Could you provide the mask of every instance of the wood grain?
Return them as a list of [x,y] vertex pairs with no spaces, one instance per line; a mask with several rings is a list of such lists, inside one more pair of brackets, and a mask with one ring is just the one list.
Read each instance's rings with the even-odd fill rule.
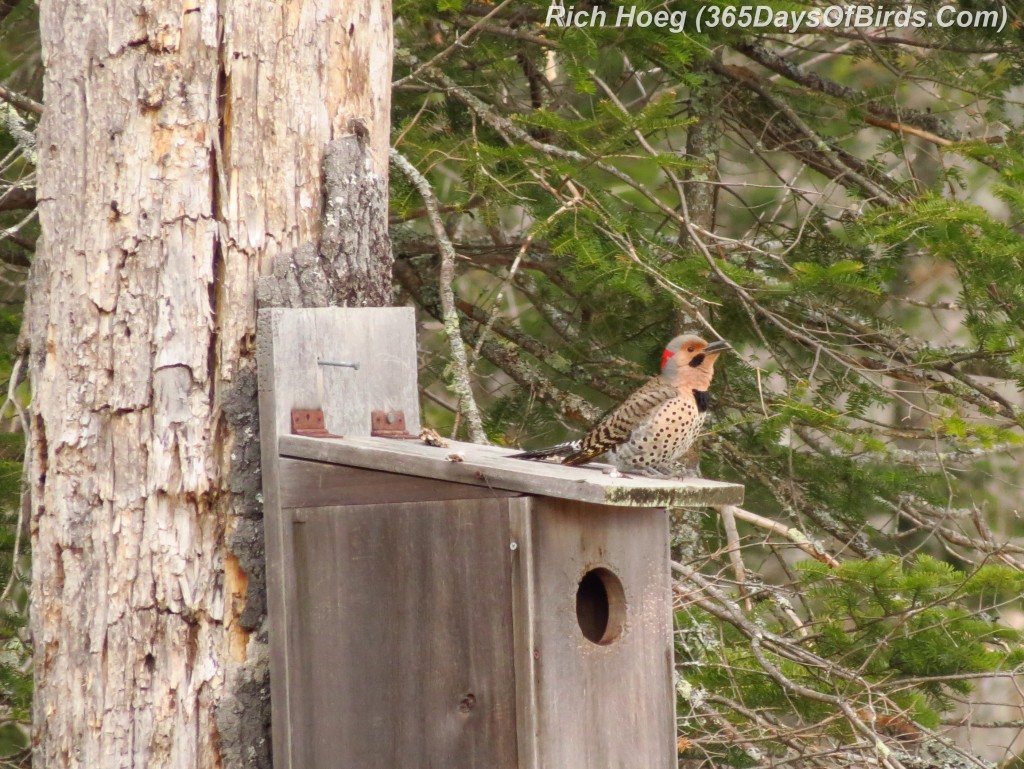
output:
[[46,108],[37,129],[39,238],[25,319],[32,356],[32,635],[36,654],[32,747],[38,767],[268,767],[270,738],[264,733],[266,658],[261,619],[262,540],[259,534],[255,452],[253,335],[257,332],[252,283],[275,254],[314,240],[321,230],[321,167],[326,146],[362,118],[380,176],[387,178],[392,15],[389,0],[295,0],[285,3],[239,0],[230,2],[44,0],[37,5]]
[[[279,429],[277,417],[283,408],[278,405],[279,390],[285,384],[276,377],[260,373],[258,388],[258,398],[260,419],[261,465],[263,499],[269,641],[269,670],[272,712],[271,726],[274,764],[285,769],[292,769],[292,722],[289,716],[293,709],[292,698],[295,694],[289,675],[290,646],[302,643],[290,629],[289,617],[296,603],[294,573],[289,569],[290,561],[289,554],[293,552],[292,531],[282,511],[280,500],[280,458],[277,452]],[[257,332],[257,364],[260,372],[275,371],[275,361],[271,317],[261,314]]]
[[512,596],[517,725],[517,743],[520,761],[519,769],[543,769],[539,750],[540,714],[538,708],[538,690],[536,678],[536,619],[537,614],[535,577],[537,572],[533,565],[533,497],[521,497],[509,501],[509,521],[511,541],[516,545],[512,559],[512,572],[513,587]]
[[[259,311],[256,348],[259,371],[259,401],[267,570],[267,597],[270,632],[270,677],[273,713],[272,723],[275,765],[289,769],[314,769],[308,759],[307,725],[297,715],[307,693],[297,678],[297,664],[305,658],[307,636],[297,617],[301,601],[296,569],[296,548],[291,515],[283,511],[280,496],[296,491],[295,478],[283,474],[278,448],[279,437],[289,431],[291,408],[323,408],[331,431],[369,434],[370,408],[401,408],[414,427],[418,422],[413,311],[405,309],[330,309],[272,309]],[[339,467],[339,477],[321,487],[309,486],[310,499],[301,503],[316,506],[345,473]],[[359,361],[359,370],[318,366],[317,359]]]
[[[468,769],[592,769],[596,767],[667,769],[675,764],[667,513],[663,506],[738,503],[743,487],[699,479],[679,482],[606,476],[600,469],[509,459],[510,449],[453,442],[448,448],[367,436],[372,408],[403,408],[411,431],[417,431],[415,345],[411,314],[395,310],[261,311],[258,343],[271,621],[276,764],[288,769],[464,767]],[[584,575],[600,566],[620,579],[625,607],[621,632],[602,645],[584,638],[576,612],[577,589]],[[293,407],[323,407],[328,429],[346,435],[340,440],[287,435]],[[316,357],[360,360],[388,344],[405,360],[357,372],[317,368]]]
[[417,477],[342,466],[320,462],[282,458],[279,464],[280,492],[281,507],[309,507],[408,502],[430,500],[489,498],[501,498],[518,496],[518,492],[487,488]]
[[295,570],[298,601],[292,619],[303,642],[291,648],[292,711],[288,714],[293,730],[291,766],[298,768],[423,769],[430,767],[517,769],[515,684],[513,675],[511,565],[507,499],[492,499],[285,510],[294,517],[294,557],[289,567]]
[[[656,507],[692,505],[739,504],[743,497],[743,486],[700,479],[669,481],[641,478],[615,478],[591,467],[568,467],[552,463],[509,459],[508,455],[516,452],[501,447],[452,442],[450,448],[442,449],[427,446],[417,441],[348,437],[339,440],[283,435],[279,443],[281,455],[352,466],[565,499],[623,506]],[[463,456],[463,461],[455,462],[446,459],[455,451]]]
[[[516,587],[514,623],[517,651],[517,686],[524,690],[518,699],[521,751],[533,760],[524,764],[524,769],[593,769],[597,767],[643,767],[647,769],[670,769],[676,766],[674,700],[672,685],[672,632],[667,515],[664,510],[642,509],[625,512],[619,508],[531,497],[511,507],[512,529],[517,542]],[[586,640],[576,617],[576,592],[582,576],[595,567],[606,567],[621,580],[626,596],[626,622],[621,636],[605,646]]]
[[[346,308],[266,309],[259,312],[260,336],[257,343],[265,348],[260,361],[260,387],[272,378],[278,382],[273,418],[279,436],[290,433],[290,413],[293,408],[324,409],[327,431],[344,436],[369,436],[371,410],[404,410],[408,430],[414,434],[419,431],[416,340],[413,308]],[[318,365],[318,360],[359,362],[359,370]]]

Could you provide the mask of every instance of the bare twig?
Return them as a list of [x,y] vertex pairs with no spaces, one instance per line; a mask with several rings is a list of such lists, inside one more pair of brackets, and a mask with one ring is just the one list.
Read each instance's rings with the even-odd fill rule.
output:
[[486,15],[478,20],[465,32],[457,37],[453,43],[438,53],[429,60],[410,72],[409,74],[393,83],[393,87],[398,87],[417,77],[421,70],[438,65],[448,58],[458,47],[464,47],[471,38],[486,25],[486,22],[497,15],[513,1],[511,0],[503,0]]
[[26,96],[18,93],[4,86],[0,85],[0,99],[6,102],[20,110],[38,115],[43,115],[43,105]]
[[809,89],[835,98],[848,105],[857,105],[866,110],[865,122],[894,131],[911,133],[941,146],[953,145],[955,138],[942,127],[939,117],[928,113],[905,110],[898,113],[891,107],[873,102],[850,87],[828,79],[814,72],[806,70],[762,45],[754,43],[745,43],[736,46],[737,50],[763,66]]
[[[494,339],[485,341],[481,352],[483,357],[505,372],[515,382],[534,397],[546,403],[576,426],[593,424],[600,417],[601,411],[578,395],[560,389],[534,369],[512,344],[500,344]],[[439,320],[444,316],[437,295],[428,296],[417,272],[402,262],[395,262],[395,277],[401,284],[427,312]],[[465,340],[471,344],[475,341],[473,325],[466,323],[462,329]]]
[[746,588],[746,574],[741,551],[740,540],[734,512],[737,508],[732,505],[723,505],[718,507],[725,531],[726,537],[728,556],[732,565],[740,595],[744,600],[745,608],[749,614],[752,610],[752,603]]
[[416,188],[424,203],[441,258],[439,286],[443,315],[443,325],[450,344],[452,359],[451,375],[453,380],[451,388],[459,400],[460,411],[466,415],[471,440],[476,443],[488,443],[479,411],[472,390],[464,340],[461,334],[453,287],[455,276],[455,252],[440,216],[438,202],[428,181],[406,158],[395,149],[390,149],[390,160],[410,181]]
[[[23,371],[27,363],[27,352],[22,352],[14,363],[11,373],[5,402],[0,407],[0,415],[6,412],[8,403],[12,406],[18,415],[26,441],[29,437],[30,425],[27,412],[16,396],[17,389],[23,379]],[[15,540],[11,557],[11,573],[2,593],[0,593],[0,604],[7,599],[19,577],[19,563],[22,535],[25,528],[25,514],[29,506],[25,497],[28,489],[23,487],[19,505],[18,518],[15,533]],[[30,456],[27,450],[23,458],[23,483],[27,483]]]
[[812,557],[834,568],[838,565],[838,561],[820,546],[808,539],[806,535],[797,529],[732,505],[724,505],[717,507],[725,522],[727,516],[747,522],[766,530],[784,537],[795,544],[799,548]]
[[[521,245],[511,265],[508,269],[506,275],[495,296],[490,315],[478,338],[473,350],[474,357],[478,357],[485,339],[493,327],[499,313],[501,304],[506,292],[518,271],[523,258],[534,241],[535,233],[529,233]],[[581,197],[572,185],[573,197],[545,220],[544,227],[549,224],[564,213],[570,210],[580,202]]]

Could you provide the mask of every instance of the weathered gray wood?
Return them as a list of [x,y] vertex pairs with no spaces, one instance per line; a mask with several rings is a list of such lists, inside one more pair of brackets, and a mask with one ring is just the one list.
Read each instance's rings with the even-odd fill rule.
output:
[[[739,503],[743,487],[704,480],[669,481],[614,477],[595,469],[509,459],[510,449],[453,442],[449,448],[368,436],[370,410],[402,408],[410,431],[418,431],[413,316],[400,310],[261,310],[258,346],[270,595],[276,763],[287,769],[351,766],[369,769],[456,767],[471,769],[586,769],[596,767],[669,769],[675,762],[671,614],[666,506]],[[599,565],[621,579],[621,632],[599,644],[585,638],[575,606],[581,577]],[[323,408],[330,431],[346,435],[338,440],[289,435],[291,408]],[[360,361],[360,371],[316,366],[317,358]],[[381,349],[397,358],[390,366],[371,363]],[[603,627],[599,610],[585,626]]]
[[[280,453],[286,456],[424,477],[571,500],[622,506],[659,507],[690,505],[741,504],[743,497],[743,486],[700,479],[669,481],[641,478],[616,478],[593,468],[569,467],[552,463],[507,459],[514,451],[499,447],[453,442],[445,449],[428,446],[419,441],[347,437],[340,440],[283,435],[280,440]],[[456,463],[446,458],[455,452],[461,454],[465,460]]]
[[293,619],[303,643],[291,649],[291,682],[299,696],[292,699],[292,767],[357,767],[361,769],[424,769],[438,767],[517,769],[515,682],[513,677],[511,562],[507,499],[495,499],[285,510],[295,517],[293,562],[299,601]]
[[534,652],[536,648],[535,632],[536,604],[535,570],[532,565],[533,547],[532,514],[534,501],[532,497],[521,497],[509,501],[509,521],[511,541],[515,544],[512,560],[512,605],[516,691],[516,710],[517,742],[519,754],[519,769],[542,769],[543,765],[538,750],[539,718]]
[[[257,332],[257,365],[260,372],[258,387],[260,423],[261,468],[264,503],[264,529],[266,560],[267,606],[270,642],[270,681],[273,712],[271,726],[275,763],[281,769],[298,769],[299,765],[292,763],[292,698],[296,693],[290,678],[289,651],[295,636],[292,615],[296,603],[294,573],[290,568],[289,553],[293,552],[291,527],[287,523],[280,504],[280,459],[277,448],[280,433],[276,416],[282,409],[279,405],[279,388],[287,381],[261,373],[276,370],[270,322],[272,317],[261,312]],[[295,638],[295,647],[301,646],[301,639]],[[282,392],[281,397],[287,399],[288,395]]]
[[[371,410],[404,410],[408,431],[416,433],[419,429],[416,340],[413,308],[345,308],[267,309],[259,311],[260,387],[268,386],[271,379],[277,382],[273,418],[279,435],[290,433],[290,413],[292,408],[323,409],[328,431],[345,436],[369,436]],[[320,360],[336,362],[359,362],[359,369],[319,365]],[[261,415],[261,424],[271,415]]]
[[[515,614],[517,685],[530,689],[519,697],[519,724],[533,733],[519,736],[521,748],[534,750],[534,764],[523,764],[530,769],[593,769],[597,767],[665,769],[676,767],[674,701],[672,686],[672,635],[667,513],[663,510],[643,509],[624,515],[620,508],[541,498],[529,498],[512,506],[512,527],[517,543]],[[576,617],[576,592],[583,574],[600,565],[609,569],[622,581],[626,597],[625,625],[620,637],[605,646],[585,639]],[[529,501],[531,510],[526,514],[521,508]]]
[[320,462],[282,458],[279,463],[280,507],[310,507],[409,502],[413,501],[510,497],[520,495],[515,492],[362,469]]

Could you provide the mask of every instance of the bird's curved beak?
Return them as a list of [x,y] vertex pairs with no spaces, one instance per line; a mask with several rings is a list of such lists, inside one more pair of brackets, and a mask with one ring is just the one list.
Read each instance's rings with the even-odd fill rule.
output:
[[727,351],[731,351],[732,347],[728,343],[723,340],[715,340],[709,343],[708,343],[704,350],[704,354],[715,354]]

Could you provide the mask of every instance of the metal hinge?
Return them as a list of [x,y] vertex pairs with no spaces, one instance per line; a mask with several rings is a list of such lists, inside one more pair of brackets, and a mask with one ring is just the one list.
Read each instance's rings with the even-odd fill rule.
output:
[[342,436],[330,433],[326,430],[324,412],[320,409],[291,409],[291,428],[292,434],[309,437],[322,438],[341,438]]
[[405,417],[403,410],[385,411],[371,411],[371,436],[404,439],[415,439],[418,437],[407,432]]

